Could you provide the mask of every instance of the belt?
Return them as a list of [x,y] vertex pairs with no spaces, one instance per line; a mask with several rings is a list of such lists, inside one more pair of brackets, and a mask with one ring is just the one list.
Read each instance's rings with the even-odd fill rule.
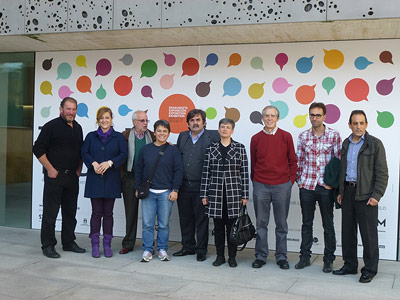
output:
[[357,183],[355,182],[351,182],[345,181],[345,185],[351,187],[356,188],[357,187]]
[[56,170],[60,173],[59,174],[69,175],[74,174],[74,171],[73,170],[65,169],[58,169]]

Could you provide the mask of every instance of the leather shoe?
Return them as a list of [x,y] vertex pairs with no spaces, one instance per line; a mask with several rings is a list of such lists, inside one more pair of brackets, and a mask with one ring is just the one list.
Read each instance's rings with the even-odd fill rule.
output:
[[69,246],[63,246],[63,251],[70,251],[76,253],[85,253],[86,251],[85,249],[81,248],[74,242],[74,243]]
[[353,274],[357,274],[357,270],[351,269],[347,266],[344,265],[341,269],[338,270],[334,270],[333,273],[335,275],[342,275]]
[[321,270],[325,273],[329,273],[332,272],[332,262],[324,262],[323,269]]
[[42,249],[42,251],[43,255],[44,255],[49,258],[60,258],[60,254],[55,250],[54,246],[46,246],[46,247]]
[[222,256],[217,256],[216,260],[213,262],[213,266],[216,266],[217,267],[225,263],[225,258]]
[[257,259],[252,263],[252,267],[255,268],[261,268],[264,264],[265,266],[266,262],[259,259]]
[[195,253],[195,251],[185,250],[187,249],[182,249],[178,251],[174,253],[173,252],[173,256],[179,256],[194,255]]
[[289,269],[289,265],[287,261],[285,260],[281,260],[277,262],[277,266],[278,264],[280,268],[283,269]]
[[127,248],[123,247],[119,252],[119,254],[126,254],[134,250],[132,249],[134,248]]
[[237,263],[235,257],[230,257],[228,260],[229,267],[233,267],[231,268],[237,267]]
[[295,264],[295,269],[303,269],[305,267],[310,266],[310,260],[308,259],[302,259],[302,257],[296,265]]
[[201,261],[199,262],[204,261],[206,260],[206,254],[200,253],[198,253],[197,256],[197,261]]
[[372,281],[373,277],[370,275],[366,273],[363,273],[360,278],[359,281],[361,283],[368,283]]

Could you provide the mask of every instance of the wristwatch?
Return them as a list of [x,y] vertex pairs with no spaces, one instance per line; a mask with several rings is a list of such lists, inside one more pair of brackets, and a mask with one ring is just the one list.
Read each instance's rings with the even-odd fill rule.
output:
[[174,189],[171,191],[178,193],[179,191],[180,190]]
[[109,167],[111,168],[113,164],[114,163],[110,160],[108,160]]

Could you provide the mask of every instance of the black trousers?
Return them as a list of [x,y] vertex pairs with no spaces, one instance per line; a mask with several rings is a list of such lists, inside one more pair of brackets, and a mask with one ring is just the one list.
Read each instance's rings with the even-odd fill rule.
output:
[[345,186],[344,195],[342,202],[342,245],[343,259],[346,265],[352,269],[358,269],[357,248],[357,224],[358,224],[363,245],[363,254],[364,266],[361,270],[362,273],[366,273],[372,276],[375,276],[378,270],[379,253],[378,242],[378,233],[377,229],[378,221],[378,206],[374,206],[366,205],[367,201],[368,200],[362,201],[355,200],[356,188]]
[[135,193],[135,180],[132,174],[128,176],[124,175],[122,182],[122,190],[125,210],[126,224],[126,234],[122,241],[122,248],[134,248],[136,240],[138,215],[139,199],[136,198]]
[[182,246],[184,250],[195,251],[199,254],[207,254],[208,238],[208,228],[209,220],[205,212],[205,208],[202,203],[200,196],[200,192],[191,192],[183,189],[179,192],[178,207],[182,240]]
[[77,201],[79,190],[79,183],[77,175],[75,173],[66,175],[60,172],[56,178],[50,178],[45,173],[44,178],[43,207],[43,214],[41,228],[41,240],[42,248],[56,245],[57,241],[55,235],[55,229],[56,221],[60,206],[61,206],[62,221],[61,240],[62,245],[69,246],[75,241],[76,237],[74,233],[77,221],[76,222]]

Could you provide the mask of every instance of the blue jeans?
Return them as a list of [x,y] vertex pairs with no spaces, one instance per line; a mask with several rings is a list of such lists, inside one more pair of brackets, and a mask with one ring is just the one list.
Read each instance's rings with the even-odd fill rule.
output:
[[169,220],[172,210],[174,202],[170,201],[168,197],[172,190],[167,190],[169,191],[157,194],[149,191],[149,196],[142,200],[142,236],[143,244],[142,249],[150,252],[151,253],[153,252],[154,230],[155,222],[157,217],[158,222],[157,243],[157,250],[164,249],[165,251],[168,249],[169,233]]

